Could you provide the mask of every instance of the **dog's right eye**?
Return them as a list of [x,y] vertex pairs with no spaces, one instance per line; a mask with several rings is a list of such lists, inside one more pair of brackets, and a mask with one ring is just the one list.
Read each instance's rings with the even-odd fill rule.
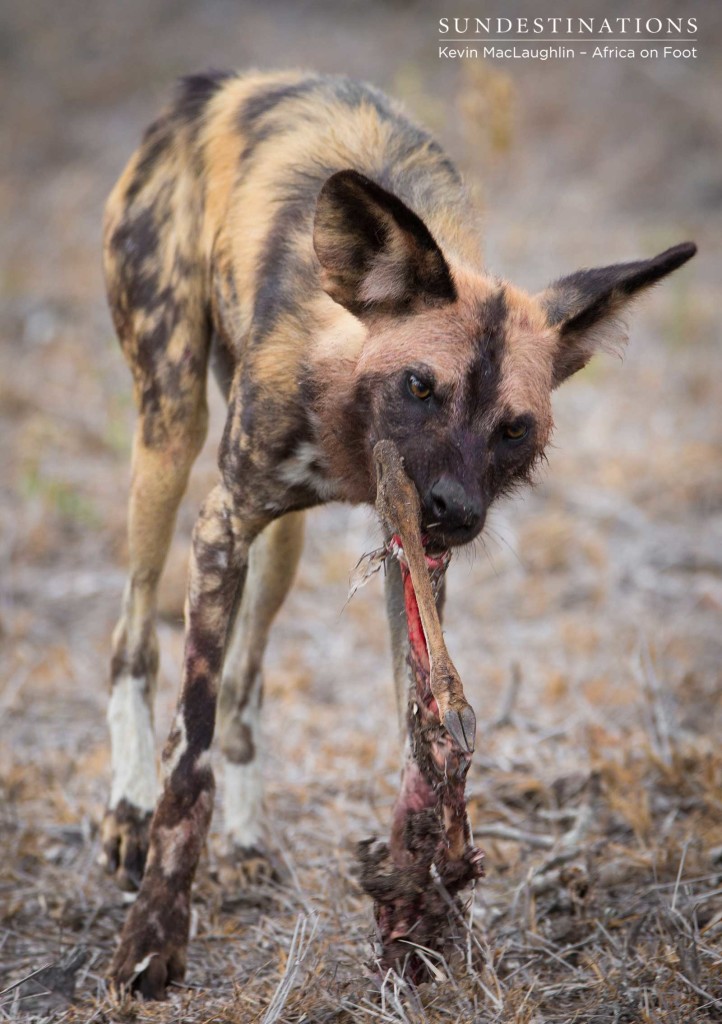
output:
[[422,401],[426,401],[431,397],[432,391],[430,386],[413,374],[409,374],[407,381],[408,390],[413,397]]
[[526,437],[528,433],[528,426],[524,423],[507,424],[502,431],[502,435],[505,440],[515,443],[523,441]]

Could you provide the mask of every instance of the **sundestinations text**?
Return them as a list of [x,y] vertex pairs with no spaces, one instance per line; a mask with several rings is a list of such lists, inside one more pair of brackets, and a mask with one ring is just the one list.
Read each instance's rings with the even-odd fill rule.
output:
[[442,17],[439,21],[439,35],[451,34],[460,35],[481,36],[514,34],[521,35],[538,35],[546,33],[566,35],[636,35],[643,34],[654,35],[695,35],[698,30],[697,18],[693,17],[680,18],[636,17],[591,18],[571,17],[522,17],[516,18],[500,17],[496,18]]

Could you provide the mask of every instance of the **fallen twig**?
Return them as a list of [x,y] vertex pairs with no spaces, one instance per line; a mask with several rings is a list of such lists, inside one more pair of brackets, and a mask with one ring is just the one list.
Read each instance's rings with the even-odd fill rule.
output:
[[552,849],[557,841],[552,836],[529,832],[499,824],[489,824],[474,826],[474,835],[514,842],[523,843],[538,849]]

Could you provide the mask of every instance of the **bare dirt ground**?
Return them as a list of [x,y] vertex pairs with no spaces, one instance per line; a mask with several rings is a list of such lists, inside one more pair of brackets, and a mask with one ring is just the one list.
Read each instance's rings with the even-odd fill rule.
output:
[[[716,4],[636,4],[635,13],[698,13],[701,56],[696,63],[593,62],[503,66],[448,64],[436,59],[436,22],[441,6],[134,1],[125,4],[39,1],[0,7],[2,150],[0,154],[0,731],[0,1020],[252,1022],[692,1022],[722,1019],[722,370],[718,302],[722,229],[722,25]],[[300,65],[364,76],[399,96],[438,133],[486,198],[490,267],[532,289],[576,267],[650,255],[690,236],[700,244],[700,256],[646,300],[634,317],[626,360],[602,358],[559,391],[555,445],[537,489],[498,510],[483,544],[457,556],[451,570],[446,637],[481,725],[469,785],[472,826],[486,853],[488,878],[478,886],[458,954],[435,967],[437,980],[415,991],[372,972],[372,910],[354,880],[355,843],[386,830],[398,778],[398,749],[380,580],[345,605],[349,570],[378,540],[371,512],[334,506],[311,514],[301,575],[274,631],[266,675],[268,829],[289,874],[284,884],[250,896],[223,890],[215,869],[222,820],[219,812],[195,892],[194,933],[186,982],[165,1004],[110,1003],[103,978],[125,910],[122,895],[95,865],[109,770],[105,720],[109,643],[123,584],[128,453],[133,421],[129,377],[112,335],[99,269],[99,229],[103,199],[176,75],[209,67]],[[184,558],[194,514],[211,483],[222,412],[214,395],[214,432],[193,476],[164,586],[158,745],[167,731],[179,676]],[[79,960],[73,1002],[61,993],[71,970],[14,984],[76,952]]]

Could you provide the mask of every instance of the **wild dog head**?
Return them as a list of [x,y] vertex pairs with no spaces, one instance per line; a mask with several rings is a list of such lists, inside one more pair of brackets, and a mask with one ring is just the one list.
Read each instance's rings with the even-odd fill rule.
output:
[[461,545],[475,538],[483,527],[487,510],[497,497],[529,479],[548,442],[552,428],[551,391],[585,365],[599,347],[613,347],[625,338],[617,320],[631,299],[688,260],[697,249],[691,242],[678,245],[651,259],[577,271],[535,296],[453,261],[453,252],[445,254],[422,219],[397,197],[355,171],[335,173],[322,188],[315,213],[314,240],[324,291],[363,322],[368,332],[353,373],[353,384],[343,409],[342,433],[349,462],[344,475],[364,475],[359,488],[372,487],[371,452],[376,441],[387,437],[396,443],[422,499],[423,526],[433,546]]

